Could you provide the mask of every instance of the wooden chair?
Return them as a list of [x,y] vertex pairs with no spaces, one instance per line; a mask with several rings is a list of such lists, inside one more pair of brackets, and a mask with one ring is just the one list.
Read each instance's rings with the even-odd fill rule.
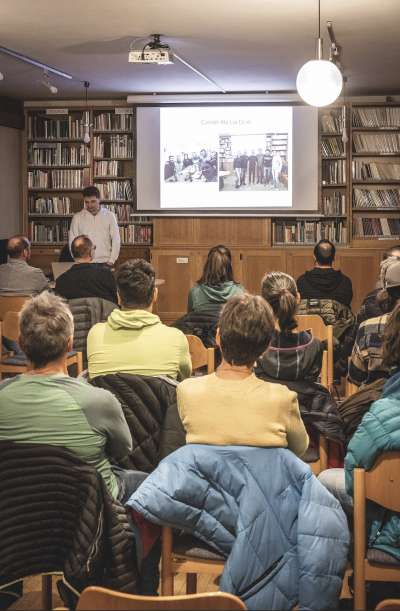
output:
[[4,319],[5,314],[10,311],[15,312],[19,312],[22,308],[25,302],[31,298],[31,295],[22,295],[10,294],[8,295],[0,295],[0,322]]
[[161,591],[163,596],[173,596],[174,590],[174,574],[186,574],[186,590],[187,594],[194,594],[197,590],[197,573],[204,573],[218,576],[222,574],[224,568],[225,560],[222,556],[209,548],[200,541],[189,535],[177,536],[174,541],[172,529],[169,527],[162,527],[162,554],[161,577]]
[[374,550],[366,550],[366,500],[368,499],[391,511],[400,512],[400,452],[386,452],[379,457],[373,468],[369,471],[356,467],[353,472],[354,482],[354,610],[366,609],[366,596],[365,581],[400,581],[400,561],[392,560],[387,554],[388,564],[377,563]]
[[[0,350],[1,352],[2,340],[3,336],[14,341],[18,341],[19,333],[19,312],[9,311],[4,315],[4,319],[0,323]],[[26,361],[18,358],[13,358],[13,354],[9,353],[3,354],[0,352],[0,381],[3,373],[18,374],[28,371],[28,365]],[[70,352],[67,358],[67,366],[76,365],[78,375],[83,372],[82,356],[82,352]]]
[[215,348],[206,348],[200,338],[196,336],[192,335],[187,335],[186,337],[188,341],[190,354],[192,363],[192,367],[193,371],[194,371],[202,367],[207,366],[207,373],[209,374],[215,371]]
[[[355,394],[359,389],[359,387],[351,382],[346,375],[345,384],[345,398],[347,398]],[[349,357],[348,362],[348,371],[350,365],[351,357]]]
[[330,390],[333,384],[334,376],[333,345],[333,325],[325,325],[323,319],[318,315],[298,315],[296,318],[298,325],[298,331],[311,331],[314,337],[322,341],[326,341],[327,349],[327,388]]
[[133,595],[92,586],[85,589],[80,596],[76,609],[78,611],[106,610],[115,611],[193,611],[207,610],[228,611],[242,611],[246,609],[244,603],[237,597],[231,594],[220,592],[200,594],[199,595],[168,597],[148,597]]
[[375,607],[375,611],[400,611],[400,599],[386,599],[382,601]]

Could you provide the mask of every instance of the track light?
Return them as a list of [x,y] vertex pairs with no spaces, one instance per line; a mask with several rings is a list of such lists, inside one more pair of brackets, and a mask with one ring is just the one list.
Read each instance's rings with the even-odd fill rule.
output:
[[85,105],[86,109],[85,114],[85,121],[83,124],[84,131],[83,142],[87,145],[89,144],[91,140],[90,133],[90,129],[91,125],[89,121],[88,95],[88,92],[90,85],[89,81],[85,81],[83,82],[85,94]]
[[51,84],[49,75],[47,71],[44,71],[43,76],[41,83],[54,95],[58,93],[58,89],[55,85]]
[[4,80],[4,75],[1,71],[0,74],[0,81]]

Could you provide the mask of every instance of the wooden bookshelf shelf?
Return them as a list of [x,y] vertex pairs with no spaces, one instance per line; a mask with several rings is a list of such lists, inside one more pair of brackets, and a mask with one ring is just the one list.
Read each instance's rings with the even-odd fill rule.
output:
[[100,134],[110,134],[108,135],[116,134],[116,135],[120,134],[133,135],[133,131],[131,130],[93,130],[93,134],[95,135]]
[[399,151],[395,153],[389,153],[374,151],[376,152],[352,152],[352,156],[353,158],[364,157],[372,157],[377,158],[375,157],[381,158],[379,157],[396,158],[400,158],[400,151]]
[[104,175],[102,176],[95,176],[94,175],[93,180],[133,180],[133,177],[131,176],[113,176],[109,175],[109,176]]
[[35,187],[28,187],[28,191],[49,192],[63,192],[67,193],[74,192],[81,192],[84,188],[83,186],[79,188],[70,188],[64,187],[66,188],[51,188],[45,187],[47,188]]
[[28,216],[31,218],[72,218],[73,214],[68,214],[42,213],[28,212]]
[[322,183],[321,186],[321,188],[325,189],[326,188],[331,188],[335,189],[336,188],[346,188],[346,183],[339,183],[335,184],[331,183],[332,184],[326,184]]
[[94,161],[134,161],[134,158],[132,157],[94,157]]
[[28,169],[80,169],[84,169],[92,167],[88,164],[89,165],[44,165],[29,164],[27,165]]
[[322,156],[322,161],[329,160],[346,160],[346,156],[342,155],[340,156]]
[[26,141],[29,143],[43,142],[44,143],[55,143],[59,142],[64,143],[79,143],[84,144],[83,137],[81,138],[42,138],[38,137],[33,139],[30,138]]
[[388,127],[353,127],[352,130],[353,132],[357,132],[378,133],[383,133],[387,132],[392,133],[400,133],[400,127],[392,127],[394,128]]
[[370,179],[366,180],[357,180],[353,179],[352,184],[355,185],[400,185],[400,179],[398,180],[374,180]]
[[321,132],[320,136],[324,138],[329,137],[342,137],[342,132]]
[[388,208],[384,207],[376,208],[357,208],[353,207],[352,210],[353,213],[361,213],[365,215],[367,214],[379,212],[382,213],[395,213],[399,215],[400,215],[400,208]]

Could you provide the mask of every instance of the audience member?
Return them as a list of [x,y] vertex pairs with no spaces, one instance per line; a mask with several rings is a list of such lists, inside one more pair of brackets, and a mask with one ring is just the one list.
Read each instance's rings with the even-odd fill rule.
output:
[[188,303],[188,312],[206,312],[219,314],[222,305],[232,296],[244,290],[242,286],[234,280],[231,253],[229,249],[223,245],[217,245],[210,250],[201,277],[189,292]]
[[232,297],[223,308],[220,318],[217,340],[222,352],[222,363],[214,374],[192,378],[181,383],[177,388],[178,408],[186,434],[187,443],[219,445],[238,445],[278,447],[287,447],[300,457],[306,452],[308,445],[308,437],[300,415],[296,395],[284,386],[265,382],[257,378],[252,371],[255,360],[266,350],[274,330],[274,318],[270,307],[261,297],[244,294]]
[[333,269],[333,265],[336,251],[334,244],[328,240],[321,240],[314,248],[315,265],[313,269],[304,273],[297,281],[297,285],[302,299],[332,299],[350,308],[353,295],[351,280],[340,271]]
[[66,299],[73,299],[91,297],[96,297],[104,299],[117,304],[117,292],[115,280],[112,272],[110,268],[103,264],[93,262],[95,247],[88,236],[82,235],[75,238],[71,245],[71,250],[75,263],[70,269],[57,278],[55,286],[55,292]]
[[11,237],[8,241],[7,246],[8,262],[0,266],[0,294],[5,294],[9,293],[16,294],[37,294],[48,287],[48,281],[41,269],[33,267],[28,264],[31,254],[31,249],[30,242],[27,237],[20,235]]
[[381,378],[387,378],[389,374],[388,368],[383,361],[383,339],[385,327],[390,313],[400,301],[400,259],[390,256],[382,267],[381,279],[383,287],[377,298],[382,310],[385,314],[364,321],[359,327],[352,353],[349,368],[349,379],[358,386],[371,383]]
[[[374,402],[363,418],[349,444],[346,456],[344,469],[330,469],[320,474],[319,479],[338,499],[347,513],[351,515],[353,508],[353,471],[357,466],[368,470],[372,468],[381,453],[388,451],[400,451],[400,429],[399,424],[400,402],[400,304],[391,314],[385,329],[383,349],[383,358],[387,368],[395,370],[394,374],[387,380],[381,398]],[[400,518],[398,513],[391,512],[374,504],[369,504],[367,510],[370,527],[368,547],[376,548],[393,556],[400,562]]]
[[89,376],[93,378],[97,376],[120,372],[142,375],[156,376],[163,375],[181,379],[191,375],[191,363],[187,339],[182,332],[177,329],[162,324],[158,316],[153,313],[153,307],[157,300],[158,290],[155,286],[155,269],[143,259],[128,260],[117,269],[116,278],[119,299],[121,304],[121,310],[116,308],[108,318],[106,323],[96,324],[89,332],[87,345]]
[[123,500],[129,496],[131,476],[118,469],[117,475],[113,473],[110,457],[122,460],[131,450],[131,435],[120,405],[110,392],[95,388],[77,379],[68,377],[66,364],[67,352],[72,349],[73,319],[67,305],[58,297],[46,291],[24,304],[20,317],[20,344],[31,365],[31,371],[4,381],[0,385],[0,439],[24,443],[41,443],[66,447],[99,471],[113,497]]

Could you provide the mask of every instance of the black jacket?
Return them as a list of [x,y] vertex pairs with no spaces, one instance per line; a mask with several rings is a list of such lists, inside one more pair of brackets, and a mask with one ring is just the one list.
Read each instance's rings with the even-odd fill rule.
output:
[[297,286],[302,299],[332,299],[350,307],[353,295],[351,280],[339,270],[335,270],[331,268],[315,268],[301,275],[297,281]]
[[0,587],[33,574],[63,571],[65,582],[79,592],[89,585],[98,585],[132,593],[137,592],[137,572],[134,536],[125,509],[119,502],[112,499],[100,474],[91,466],[83,462],[71,452],[61,447],[41,444],[28,444],[0,441],[0,536],[2,552],[0,556]]
[[110,301],[117,304],[117,290],[115,280],[112,271],[107,265],[99,263],[80,263],[74,265],[60,276],[56,279],[55,292],[62,297],[68,300],[72,299],[96,297]]
[[166,378],[147,376],[139,376],[123,373],[98,376],[91,381],[92,385],[106,389],[113,393],[120,402],[132,436],[133,448],[131,454],[122,461],[118,461],[118,465],[123,468],[149,472],[153,471],[161,459],[185,444],[185,433],[177,410],[176,389],[176,382]]
[[194,335],[200,338],[206,347],[213,347],[216,345],[215,340],[216,332],[218,324],[219,315],[222,305],[221,305],[213,312],[206,312],[202,311],[198,312],[194,311],[190,312],[174,322],[172,326],[182,331],[186,335]]

